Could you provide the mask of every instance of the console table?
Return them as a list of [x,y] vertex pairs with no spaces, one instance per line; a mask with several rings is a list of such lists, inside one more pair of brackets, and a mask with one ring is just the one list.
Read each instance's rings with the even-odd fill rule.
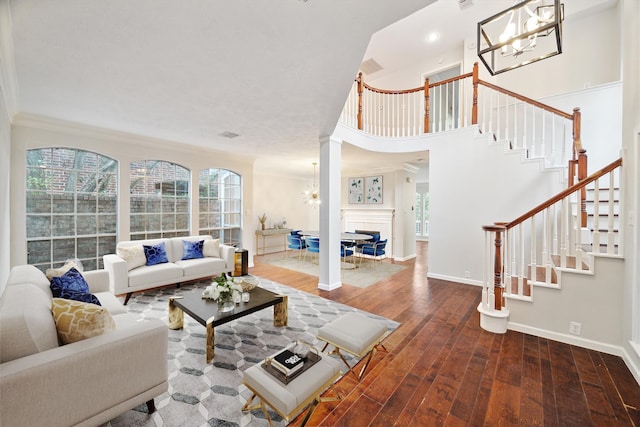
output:
[[[260,250],[262,249],[262,254],[266,254],[266,247],[280,247],[280,242],[276,245],[266,246],[266,239],[273,236],[282,238],[282,251],[286,250],[287,244],[287,240],[285,236],[291,233],[292,229],[286,228],[277,229],[273,228],[275,229],[256,230],[255,234],[256,236],[256,256],[261,254]],[[262,243],[262,246],[260,246],[260,239]]]

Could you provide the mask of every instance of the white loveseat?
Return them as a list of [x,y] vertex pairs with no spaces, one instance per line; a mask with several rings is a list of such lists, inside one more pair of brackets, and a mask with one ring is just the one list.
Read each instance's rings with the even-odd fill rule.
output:
[[109,290],[108,274],[104,269],[83,273],[90,289],[114,320],[115,330],[60,346],[56,322],[52,313],[52,295],[47,277],[34,266],[24,265],[12,268],[0,300],[0,423],[2,427],[22,426],[94,426],[102,424],[145,402],[150,412],[154,409],[153,399],[168,389],[167,351],[168,333],[166,324],[160,320],[138,322]]
[[[127,303],[132,293],[163,286],[218,276],[223,273],[231,273],[234,269],[234,261],[235,247],[219,244],[217,252],[213,253],[205,251],[205,256],[201,258],[184,260],[183,241],[196,242],[201,240],[208,241],[215,240],[210,236],[205,235],[201,236],[194,236],[118,242],[115,254],[108,254],[103,257],[105,269],[109,272],[110,288],[115,295],[126,294],[125,305]],[[154,246],[164,242],[166,251],[168,262],[149,266],[143,265],[131,268],[132,264],[117,254],[125,248],[131,248],[142,245]]]

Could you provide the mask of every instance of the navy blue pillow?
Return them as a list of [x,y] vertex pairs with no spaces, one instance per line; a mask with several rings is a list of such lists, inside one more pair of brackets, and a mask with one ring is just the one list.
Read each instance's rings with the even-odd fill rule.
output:
[[145,256],[147,260],[146,266],[150,266],[163,263],[168,263],[168,260],[166,252],[166,248],[164,242],[160,243],[160,244],[152,246],[147,245],[143,245]]
[[182,240],[184,256],[183,256],[182,260],[194,259],[199,258],[204,258],[203,251],[204,240],[196,241],[190,241]]
[[92,304],[101,305],[101,304],[97,297],[90,293],[86,292],[82,292],[71,290],[67,288],[64,288],[57,284],[53,283],[50,286],[53,296],[53,297],[74,300]]
[[88,284],[82,275],[77,269],[72,267],[64,275],[57,277],[52,278],[51,283],[68,290],[85,293],[89,293],[89,288]]

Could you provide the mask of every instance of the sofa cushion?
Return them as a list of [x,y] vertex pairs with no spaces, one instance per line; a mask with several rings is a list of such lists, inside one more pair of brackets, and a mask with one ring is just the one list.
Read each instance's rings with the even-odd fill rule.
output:
[[175,264],[183,269],[183,276],[187,279],[211,276],[213,271],[223,271],[225,267],[225,261],[220,258],[200,258],[202,259],[197,259],[176,261]]
[[203,246],[203,255],[206,257],[215,257],[220,258],[220,239],[212,239],[210,240],[205,240]]
[[54,268],[46,269],[45,274],[47,278],[51,281],[54,277],[58,277],[62,276],[66,273],[72,268],[74,268],[78,271],[81,269],[72,261],[66,263],[62,266],[58,268]]
[[33,284],[23,283],[7,287],[0,301],[0,364],[5,362],[58,347],[58,340],[55,324],[51,312],[51,297],[41,289]]
[[142,243],[137,245],[118,247],[116,250],[116,254],[126,262],[128,271],[138,267],[146,265],[147,261],[144,249]]
[[169,262],[167,256],[166,247],[164,242],[154,245],[143,245],[144,250],[146,259],[146,265],[151,266],[155,265]]
[[144,266],[133,270],[129,272],[129,286],[133,287],[151,285],[157,286],[158,285],[174,283],[178,282],[183,276],[183,269],[174,263],[163,263],[153,266]]
[[[73,267],[62,275],[57,277],[52,277],[51,284],[63,289],[67,289],[71,291],[79,292],[84,293],[89,293],[89,286],[88,284],[80,272]],[[53,287],[52,290],[53,293]]]
[[107,333],[115,330],[115,323],[109,312],[103,307],[93,304],[59,298],[53,298],[51,308],[58,336],[62,344],[67,344]]
[[183,248],[183,255],[182,260],[186,260],[193,259],[203,258],[203,248],[204,240],[194,241],[182,240]]

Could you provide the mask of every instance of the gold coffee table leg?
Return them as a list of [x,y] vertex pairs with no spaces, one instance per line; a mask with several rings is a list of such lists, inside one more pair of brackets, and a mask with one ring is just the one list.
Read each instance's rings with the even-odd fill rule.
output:
[[283,301],[274,305],[274,326],[288,326],[288,296],[282,295]]
[[214,327],[213,323],[215,319],[212,317],[207,320],[206,325],[206,362],[209,363],[213,360],[214,356],[214,348],[215,344],[214,339]]
[[178,329],[183,329],[184,315],[183,310],[174,305],[174,300],[182,298],[180,295],[175,297],[170,297],[169,300],[168,313],[169,319],[169,323],[168,327],[173,330]]

